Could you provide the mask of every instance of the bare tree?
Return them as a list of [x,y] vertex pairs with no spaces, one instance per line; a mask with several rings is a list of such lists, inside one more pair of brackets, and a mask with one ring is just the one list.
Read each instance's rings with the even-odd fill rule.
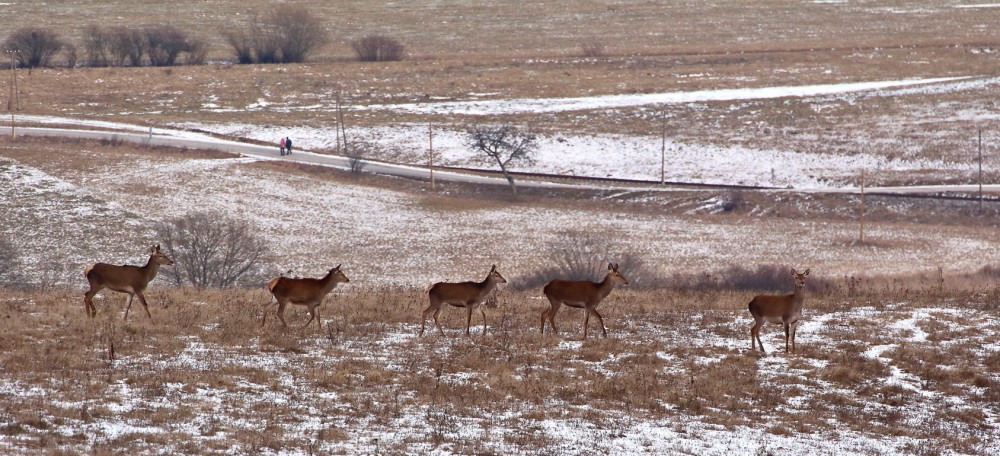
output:
[[368,35],[353,42],[352,46],[360,61],[376,62],[379,61],[397,61],[402,59],[404,48],[400,42],[390,37],[382,35]]
[[197,287],[227,287],[258,279],[254,276],[269,249],[267,241],[256,233],[256,229],[249,222],[204,212],[195,212],[179,218],[158,224],[155,230],[166,252],[175,262],[175,267],[166,273],[178,285],[189,283]]
[[537,148],[537,137],[529,131],[523,132],[511,124],[506,123],[501,125],[474,125],[467,128],[468,144],[482,162],[499,165],[501,171],[508,182],[513,195],[517,196],[517,190],[514,179],[510,172],[510,167],[514,164],[521,163],[529,165],[534,163],[534,154]]
[[4,50],[15,53],[15,58],[20,66],[30,68],[50,66],[52,59],[64,48],[64,42],[60,39],[58,34],[47,30],[33,27],[25,27],[17,30],[7,37],[4,43]]

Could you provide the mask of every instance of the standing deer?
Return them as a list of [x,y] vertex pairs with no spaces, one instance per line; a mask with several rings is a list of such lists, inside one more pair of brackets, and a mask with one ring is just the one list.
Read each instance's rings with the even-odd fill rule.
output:
[[751,340],[752,350],[756,350],[756,345],[759,344],[762,353],[766,354],[759,335],[764,322],[779,323],[784,325],[786,352],[789,352],[789,338],[791,342],[791,352],[795,351],[795,335],[802,310],[804,299],[804,288],[806,279],[811,269],[806,269],[803,273],[799,273],[794,269],[790,269],[795,283],[794,293],[785,295],[758,295],[749,302],[748,308],[755,321],[751,329]]
[[590,314],[593,314],[601,324],[604,337],[607,337],[607,332],[601,315],[597,312],[596,308],[601,301],[608,296],[616,284],[628,285],[628,279],[618,271],[618,264],[609,263],[608,268],[609,272],[602,282],[553,280],[545,285],[543,292],[550,302],[550,308],[544,310],[541,315],[541,333],[544,334],[545,323],[547,318],[554,334],[557,334],[554,318],[561,305],[585,309],[584,332],[584,339],[587,338]]
[[430,304],[422,313],[420,336],[424,334],[426,320],[428,316],[433,313],[433,318],[439,332],[443,336],[444,334],[439,322],[438,318],[442,304],[446,303],[455,307],[465,307],[467,311],[467,322],[465,335],[469,336],[472,316],[473,311],[478,307],[483,317],[483,333],[486,333],[486,318],[484,310],[479,307],[488,294],[494,289],[497,284],[506,283],[506,279],[497,270],[494,264],[486,278],[481,282],[472,282],[450,283],[440,282],[433,285],[427,290]]
[[85,310],[90,318],[96,317],[96,308],[92,301],[93,297],[104,288],[129,294],[129,298],[125,316],[126,321],[134,297],[137,297],[151,320],[151,316],[143,293],[149,282],[153,280],[157,273],[160,265],[172,265],[173,261],[160,251],[160,245],[150,247],[150,256],[145,266],[122,265],[120,266],[103,263],[97,263],[87,266],[84,271],[84,275],[90,286],[84,297]]
[[[283,313],[287,304],[306,305],[310,313],[310,318],[302,328],[306,328],[315,318],[322,330],[321,318],[316,308],[321,304],[326,295],[336,287],[338,283],[346,283],[350,281],[340,269],[341,265],[337,266],[329,270],[327,275],[321,279],[311,278],[293,278],[282,276],[273,279],[268,283],[268,288],[274,298],[268,305],[277,304],[277,316],[284,326],[289,327],[283,317]],[[268,309],[265,308],[261,326],[265,326]]]

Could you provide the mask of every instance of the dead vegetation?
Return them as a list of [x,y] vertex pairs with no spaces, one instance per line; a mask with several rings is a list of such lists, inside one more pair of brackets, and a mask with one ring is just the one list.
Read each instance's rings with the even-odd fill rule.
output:
[[[124,300],[114,295],[98,299],[99,319],[86,319],[77,291],[7,292],[0,308],[6,347],[0,357],[7,373],[1,392],[0,436],[7,451],[183,451],[197,447],[199,452],[290,450],[326,453],[423,452],[438,448],[453,452],[545,454],[575,445],[584,437],[595,448],[609,449],[630,440],[641,426],[669,426],[683,434],[705,432],[715,426],[764,438],[835,432],[865,453],[877,451],[860,436],[875,438],[903,453],[909,444],[968,454],[982,453],[996,438],[997,391],[996,352],[981,347],[997,345],[1000,328],[992,317],[1000,304],[995,288],[967,293],[921,289],[890,296],[874,290],[851,296],[835,293],[814,296],[807,305],[797,355],[755,356],[749,349],[748,292],[625,291],[611,295],[604,306],[611,337],[586,340],[538,335],[535,320],[544,303],[531,293],[500,291],[497,307],[489,309],[490,333],[461,337],[464,320],[458,311],[441,315],[447,336],[416,337],[423,296],[420,289],[357,289],[332,294],[325,304],[327,323],[323,329],[285,330],[274,323],[262,329],[257,324],[268,297],[264,291],[158,289],[148,293],[157,321],[120,322]],[[764,342],[774,348],[782,342],[779,326],[765,326]],[[306,320],[306,312],[296,308],[288,315],[294,327]],[[541,423],[562,423],[566,430],[556,432]],[[568,308],[564,317],[581,318],[580,311]]]

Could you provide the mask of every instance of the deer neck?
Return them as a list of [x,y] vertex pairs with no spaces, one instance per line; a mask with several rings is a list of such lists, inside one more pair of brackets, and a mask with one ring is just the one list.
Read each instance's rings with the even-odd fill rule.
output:
[[331,271],[321,280],[323,287],[324,292],[328,292],[334,288],[337,284],[335,272]]
[[490,293],[496,286],[498,282],[491,277],[493,276],[488,276],[484,281],[479,283],[480,294],[479,292],[480,297],[484,296]]
[[796,312],[800,312],[803,306],[805,294],[804,291],[804,285],[796,285],[793,294],[791,295],[792,307]]
[[599,300],[602,300],[610,294],[615,285],[614,281],[612,279],[612,275],[609,273],[603,280],[602,282],[598,283],[598,294]]
[[146,265],[141,268],[143,275],[146,280],[146,283],[148,283],[154,279],[158,272],[160,265],[156,260],[155,256],[151,255],[148,260]]

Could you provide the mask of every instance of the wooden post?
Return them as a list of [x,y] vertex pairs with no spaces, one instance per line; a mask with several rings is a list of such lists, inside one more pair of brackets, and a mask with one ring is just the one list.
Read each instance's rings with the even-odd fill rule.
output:
[[8,108],[10,112],[11,120],[11,139],[15,140],[15,116],[14,101],[16,94],[16,66],[14,56],[14,51],[9,51],[11,58],[11,71],[12,81],[10,87],[10,97],[8,103]]
[[982,132],[981,128],[978,132],[978,170],[979,192],[979,215],[981,216],[983,213],[983,189],[982,166]]
[[661,177],[660,181],[661,185],[665,184],[665,153],[666,131],[666,117],[665,112],[661,112],[662,123],[661,140]]
[[434,168],[433,161],[433,141],[432,143],[433,133],[432,122],[428,122],[428,141],[429,145],[428,152],[428,165],[429,169],[430,179],[432,190],[436,189],[435,188]]
[[859,242],[864,244],[864,227],[865,205],[865,187],[864,170],[862,167],[861,171],[860,184],[860,214],[859,237]]

